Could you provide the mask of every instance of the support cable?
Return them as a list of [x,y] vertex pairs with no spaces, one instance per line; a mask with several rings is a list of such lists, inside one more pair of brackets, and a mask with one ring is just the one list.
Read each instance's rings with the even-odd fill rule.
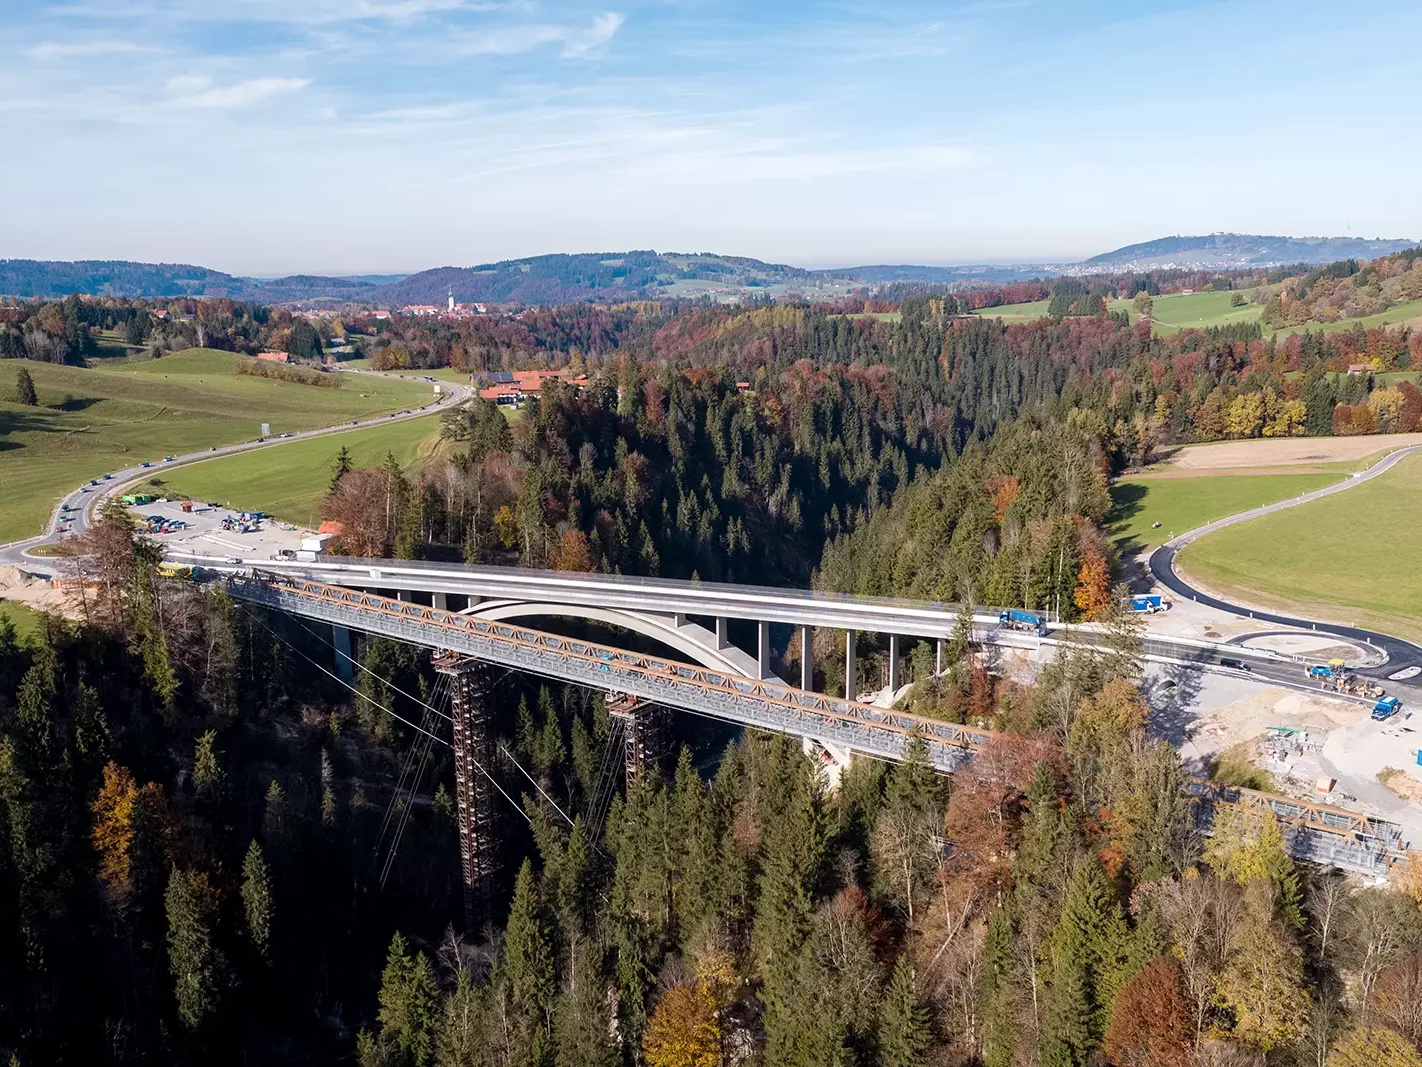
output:
[[[277,640],[295,651],[319,670],[343,686],[403,724],[448,747],[452,747],[449,743],[431,732],[420,727],[361,693],[353,686],[324,667],[273,630],[263,621],[255,616],[244,606],[243,610]],[[471,758],[471,762],[490,782],[511,807],[521,815],[531,824],[531,820],[523,810],[498,783],[484,766]],[[401,692],[392,685],[391,688]]]

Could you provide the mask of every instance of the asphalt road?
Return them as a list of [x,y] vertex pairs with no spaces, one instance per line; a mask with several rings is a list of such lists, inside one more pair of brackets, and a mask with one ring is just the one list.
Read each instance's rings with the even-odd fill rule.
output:
[[[32,569],[46,562],[44,557],[27,557],[25,553],[43,544],[57,543],[62,535],[57,530],[63,517],[69,533],[82,534],[88,530],[94,509],[105,499],[158,472],[191,463],[267,448],[275,448],[289,443],[392,422],[428,416],[432,411],[447,404],[462,402],[473,392],[470,386],[439,381],[442,388],[441,399],[408,411],[343,422],[333,426],[292,433],[287,437],[270,437],[263,441],[250,441],[177,456],[169,462],[160,456],[149,462],[149,466],[138,465],[114,472],[96,486],[87,483],[65,495],[50,516],[45,534],[0,545],[0,562]],[[343,370],[348,374],[365,374],[381,377],[403,377],[370,371]]]
[[1422,647],[1400,638],[1366,629],[1272,613],[1225,601],[1191,585],[1175,570],[1174,561],[1178,551],[1199,537],[1238,523],[1300,505],[1335,493],[1347,491],[1388,471],[1407,455],[1422,452],[1422,446],[1413,446],[1393,452],[1368,469],[1344,481],[1303,495],[1224,518],[1179,535],[1159,548],[1149,558],[1149,568],[1155,580],[1178,595],[1232,614],[1268,623],[1332,634],[1351,641],[1370,644],[1382,650],[1387,658],[1384,664],[1360,669],[1356,673],[1384,679],[1408,667],[1422,665]]

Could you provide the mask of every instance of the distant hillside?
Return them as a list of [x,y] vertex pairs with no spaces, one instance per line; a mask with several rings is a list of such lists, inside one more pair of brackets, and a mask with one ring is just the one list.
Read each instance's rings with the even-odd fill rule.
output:
[[154,264],[123,261],[72,261],[0,260],[0,295],[31,297],[62,297],[74,292],[104,296],[153,297],[209,296],[237,296],[247,284],[228,274],[189,264]]
[[613,300],[655,295],[679,281],[708,281],[733,286],[754,287],[810,279],[811,271],[747,258],[707,254],[660,253],[643,251],[572,254],[554,254],[466,267],[443,267],[421,272],[375,290],[369,298],[394,305],[442,303],[450,292],[459,302],[488,302],[557,303],[590,299]]
[[1126,246],[1088,259],[1077,265],[1077,270],[1119,270],[1159,268],[1211,269],[1222,270],[1292,264],[1321,265],[1345,259],[1370,259],[1399,252],[1417,243],[1406,239],[1362,239],[1346,237],[1288,237],[1220,233],[1201,236],[1174,236]]
[[243,298],[260,303],[275,304],[323,299],[363,302],[371,299],[370,294],[378,287],[370,282],[354,279],[304,275],[296,275],[274,279],[241,279],[247,286],[243,293]]

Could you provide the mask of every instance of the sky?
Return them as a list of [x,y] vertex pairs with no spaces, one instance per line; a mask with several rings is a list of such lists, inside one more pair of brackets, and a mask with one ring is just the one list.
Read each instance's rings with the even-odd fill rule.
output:
[[749,0],[0,0],[0,257],[190,262],[238,274],[405,272],[547,253],[644,249],[723,252],[812,267],[875,263],[1064,262],[1160,235],[1223,232],[1422,238],[1422,118],[1415,105],[1422,74],[1422,4],[1414,0],[1134,0],[969,0],[965,2]]

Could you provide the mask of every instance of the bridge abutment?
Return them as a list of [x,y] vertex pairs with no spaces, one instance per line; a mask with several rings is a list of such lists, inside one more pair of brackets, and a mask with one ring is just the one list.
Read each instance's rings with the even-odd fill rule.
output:
[[494,762],[487,669],[480,662],[450,651],[436,655],[432,661],[436,671],[450,677],[453,748],[466,934],[472,934],[478,922],[487,916],[495,870],[495,836],[489,771]]

